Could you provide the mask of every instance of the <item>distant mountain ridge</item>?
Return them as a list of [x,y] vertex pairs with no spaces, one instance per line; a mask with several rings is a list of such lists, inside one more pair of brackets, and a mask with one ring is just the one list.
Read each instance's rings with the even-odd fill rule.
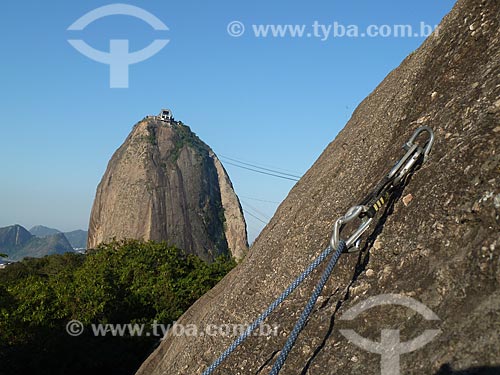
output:
[[62,254],[68,252],[74,252],[73,247],[63,233],[57,233],[43,237],[37,237],[20,225],[16,224],[8,227],[0,228],[0,252],[7,254],[10,260],[20,260],[25,257],[42,257],[46,255],[57,254]]
[[16,225],[0,228],[0,251],[7,253],[10,247],[17,247],[25,245],[30,240],[32,236],[25,228],[21,226],[16,224]]
[[71,245],[75,249],[86,249],[87,238],[88,232],[83,230],[76,230],[68,232],[63,232],[57,229],[48,227],[42,225],[38,225],[33,227],[28,231],[34,236],[42,238],[56,234],[63,233]]
[[88,234],[88,232],[83,230],[73,230],[75,231],[68,232],[64,232],[64,234],[74,249],[86,249],[87,240]]
[[57,229],[51,228],[41,225],[37,225],[33,227],[28,231],[33,235],[39,237],[44,237],[52,235],[62,232]]

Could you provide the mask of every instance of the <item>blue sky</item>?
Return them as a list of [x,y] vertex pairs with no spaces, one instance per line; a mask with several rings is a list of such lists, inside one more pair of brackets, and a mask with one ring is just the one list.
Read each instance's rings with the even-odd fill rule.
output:
[[[220,1],[130,1],[126,2],[151,12],[168,26],[169,31],[156,31],[140,20],[129,16],[113,16],[96,20],[81,32],[67,31],[68,27],[85,13],[112,2],[100,1],[20,1],[5,2],[0,13],[1,56],[0,85],[0,176],[0,227],[17,223],[29,227],[41,224],[65,230],[86,229],[96,188],[111,156],[127,136],[134,124],[148,114],[156,114],[163,107],[172,108],[175,118],[189,125],[216,153],[254,163],[282,168],[302,174],[308,169],[345,124],[358,104],[411,52],[423,42],[424,37],[329,38],[325,41],[312,37],[257,38],[251,25],[282,24],[306,25],[309,32],[314,21],[326,25],[336,22],[343,25],[357,25],[362,31],[369,25],[391,25],[408,24],[419,30],[421,22],[435,26],[454,5],[455,0],[389,1],[292,1],[288,0]],[[148,60],[130,67],[128,89],[109,88],[109,67],[86,58],[69,45],[67,39],[84,39],[93,48],[108,51],[110,39],[129,39],[131,51],[140,50],[159,37],[171,40],[164,49]],[[283,201],[294,182],[258,175],[226,164],[236,190],[240,196],[276,202]],[[264,221],[274,213],[277,204],[242,198],[248,210],[258,211]],[[233,20],[245,24],[245,33],[240,37],[231,37],[226,27]],[[250,238],[254,238],[264,224],[248,216]]]

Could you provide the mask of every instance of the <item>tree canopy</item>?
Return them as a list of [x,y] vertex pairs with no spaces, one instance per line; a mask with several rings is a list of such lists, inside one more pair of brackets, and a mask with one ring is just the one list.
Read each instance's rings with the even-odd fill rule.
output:
[[[117,324],[138,323],[151,324],[156,321],[165,325],[171,324],[194,302],[217,283],[220,279],[236,265],[233,259],[222,257],[210,264],[165,243],[143,242],[130,240],[104,244],[84,255],[71,253],[49,256],[38,259],[30,258],[8,266],[0,272],[0,373],[76,374],[93,373],[122,374],[133,373],[158,343],[159,337],[104,336],[96,338],[90,328],[91,324]],[[81,321],[85,327],[83,335],[74,338],[66,333],[66,324],[73,319]]]

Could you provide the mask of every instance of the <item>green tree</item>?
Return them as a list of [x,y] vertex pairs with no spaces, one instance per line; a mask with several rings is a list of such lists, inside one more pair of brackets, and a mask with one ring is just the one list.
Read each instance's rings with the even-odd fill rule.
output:
[[[84,256],[70,253],[50,256],[39,259],[27,259],[11,265],[0,271],[0,373],[76,374],[99,373],[133,373],[155,346],[158,337],[93,337],[90,325],[94,323],[141,323],[150,324],[155,320],[164,324],[172,323],[194,302],[217,283],[220,279],[237,264],[232,258],[220,257],[210,264],[165,243],[144,242],[129,240],[101,245]],[[85,333],[78,337],[70,337],[65,330],[66,323],[73,318],[85,323]]]

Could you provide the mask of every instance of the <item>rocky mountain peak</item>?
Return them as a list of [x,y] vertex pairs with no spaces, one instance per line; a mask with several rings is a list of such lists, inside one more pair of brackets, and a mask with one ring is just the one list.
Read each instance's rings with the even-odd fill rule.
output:
[[20,225],[16,224],[8,227],[0,228],[0,250],[9,248],[10,247],[14,247],[21,246],[27,243],[31,239],[32,235],[23,227]]
[[238,258],[242,258],[247,249],[246,227],[240,204],[227,174],[214,152],[182,122],[174,120],[170,110],[162,110],[159,116],[149,116],[137,123],[123,144],[114,154],[98,187],[90,219],[88,243],[88,248],[92,248],[103,242],[113,239],[133,238],[147,240],[165,241],[210,261],[219,255],[229,253]]

